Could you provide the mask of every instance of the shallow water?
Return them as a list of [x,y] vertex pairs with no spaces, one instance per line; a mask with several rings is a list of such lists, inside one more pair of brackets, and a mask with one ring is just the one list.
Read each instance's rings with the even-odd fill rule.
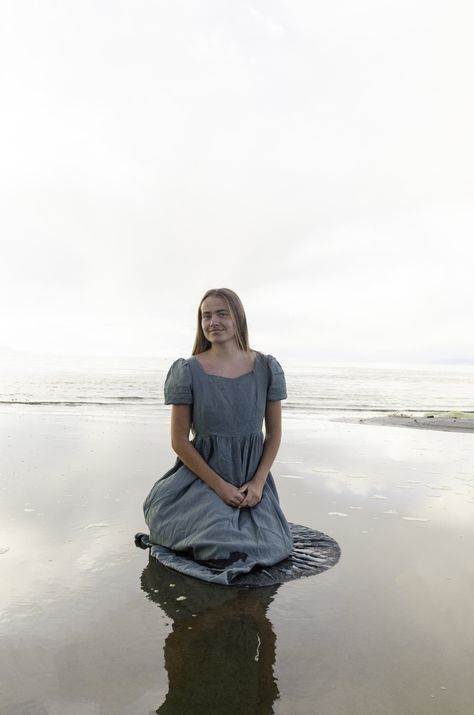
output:
[[285,440],[273,470],[287,518],[331,534],[342,546],[342,559],[335,568],[319,576],[300,579],[273,590],[244,591],[195,582],[148,563],[147,552],[134,548],[133,533],[145,529],[140,506],[151,485],[173,462],[166,423],[157,419],[119,420],[50,414],[0,414],[3,443],[0,467],[0,563],[2,570],[0,624],[1,713],[68,715],[206,712],[211,713],[354,714],[415,712],[419,714],[472,713],[473,619],[474,435],[331,422],[323,417],[285,419]]

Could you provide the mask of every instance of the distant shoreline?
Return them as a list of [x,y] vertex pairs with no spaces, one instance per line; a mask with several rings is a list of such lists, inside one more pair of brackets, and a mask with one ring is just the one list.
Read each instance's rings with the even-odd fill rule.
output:
[[399,412],[381,416],[354,419],[348,418],[338,418],[336,421],[395,427],[408,427],[416,429],[428,429],[445,431],[466,432],[474,433],[474,412],[446,411],[438,411],[440,412],[412,413]]

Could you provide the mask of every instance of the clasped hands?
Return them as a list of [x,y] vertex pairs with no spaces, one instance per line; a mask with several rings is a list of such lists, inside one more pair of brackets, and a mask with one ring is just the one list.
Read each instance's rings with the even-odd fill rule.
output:
[[217,492],[221,499],[230,506],[238,508],[253,507],[257,505],[261,500],[263,492],[264,484],[253,479],[238,488],[229,483],[224,480]]

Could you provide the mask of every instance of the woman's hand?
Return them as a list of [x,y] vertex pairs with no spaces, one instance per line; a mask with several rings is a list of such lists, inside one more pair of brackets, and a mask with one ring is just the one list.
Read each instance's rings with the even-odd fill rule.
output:
[[241,486],[238,491],[244,496],[243,501],[239,504],[239,508],[250,507],[254,507],[261,501],[264,487],[264,483],[253,479]]
[[228,505],[234,507],[239,507],[244,500],[244,495],[236,487],[222,479],[221,479],[218,485],[215,490],[219,497]]

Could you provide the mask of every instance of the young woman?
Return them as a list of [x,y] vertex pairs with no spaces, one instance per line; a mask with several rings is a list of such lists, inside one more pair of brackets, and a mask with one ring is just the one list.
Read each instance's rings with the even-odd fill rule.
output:
[[[286,398],[285,375],[276,359],[249,349],[246,316],[240,299],[232,290],[223,288],[208,290],[199,304],[197,331],[192,358],[175,360],[168,373],[165,384],[165,404],[172,404],[171,425],[171,441],[178,458],[173,468],[155,483],[144,504],[145,518],[150,530],[151,552],[158,560],[176,570],[207,581],[230,585],[235,577],[258,567],[270,566],[286,558],[292,551],[292,540],[288,524],[281,510],[275,485],[270,469],[278,451],[281,437],[281,400]],[[265,421],[265,437],[261,432]]]

